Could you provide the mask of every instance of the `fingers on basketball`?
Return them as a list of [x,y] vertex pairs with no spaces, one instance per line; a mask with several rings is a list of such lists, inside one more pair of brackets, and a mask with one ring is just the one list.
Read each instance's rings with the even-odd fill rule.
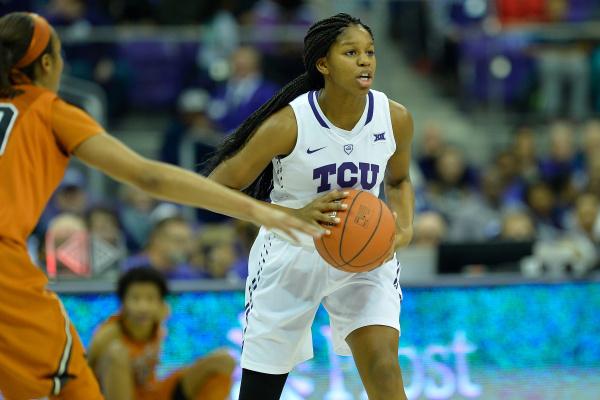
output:
[[337,268],[349,272],[363,272],[371,270],[379,266],[387,260],[394,242],[395,234],[395,226],[394,217],[390,209],[378,198],[366,191],[350,190],[343,202],[348,204],[348,210],[336,213],[340,219],[340,223],[330,227],[331,235],[322,237],[314,241],[319,253],[328,263]]

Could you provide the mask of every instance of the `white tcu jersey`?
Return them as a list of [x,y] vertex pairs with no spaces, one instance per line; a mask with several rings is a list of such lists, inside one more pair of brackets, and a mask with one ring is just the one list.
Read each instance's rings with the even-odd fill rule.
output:
[[[380,186],[383,181],[388,160],[394,152],[396,147],[391,121],[388,98],[384,93],[372,90],[368,92],[364,113],[351,132],[336,127],[327,118],[319,107],[316,91],[311,91],[296,98],[290,104],[295,114],[298,130],[296,144],[292,152],[285,157],[272,159],[274,186],[270,196],[272,203],[292,208],[301,208],[317,197],[334,189],[349,188],[366,190],[378,197],[380,190]],[[302,239],[303,244],[312,244],[312,240]]]

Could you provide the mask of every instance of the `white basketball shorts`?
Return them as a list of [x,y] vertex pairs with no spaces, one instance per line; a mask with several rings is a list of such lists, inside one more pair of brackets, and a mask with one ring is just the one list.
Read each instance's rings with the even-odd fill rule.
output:
[[334,350],[338,355],[351,355],[351,351],[344,339],[357,328],[373,325],[382,325],[397,329],[400,335],[399,315],[402,294],[399,283],[400,265],[395,258],[373,271],[362,273],[350,273],[335,269],[323,260],[314,247],[301,247],[261,228],[249,255],[249,275],[246,283],[243,347],[241,362],[242,368],[270,374],[282,374],[290,372],[296,365],[313,357],[311,326],[319,305],[323,304],[330,317]]

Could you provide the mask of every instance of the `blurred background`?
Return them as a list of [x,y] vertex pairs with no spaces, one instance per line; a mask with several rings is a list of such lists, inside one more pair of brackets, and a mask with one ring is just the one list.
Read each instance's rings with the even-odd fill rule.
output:
[[[145,155],[197,171],[222,139],[289,80],[302,73],[302,38],[313,21],[341,11],[356,15],[373,29],[378,60],[376,88],[409,108],[415,120],[412,179],[416,194],[415,237],[410,247],[400,251],[404,292],[400,354],[410,399],[482,398],[487,399],[600,399],[600,48],[600,0],[74,0],[0,0],[0,12],[32,10],[47,17],[60,34],[66,59],[61,96],[88,111],[114,135]],[[97,322],[119,307],[111,293],[119,272],[139,265],[159,269],[172,281],[174,314],[169,323],[171,334],[163,359],[163,373],[216,346],[228,346],[238,352],[241,336],[238,314],[242,309],[248,253],[258,228],[210,213],[158,202],[138,191],[120,185],[74,161],[29,242],[31,255],[52,278],[86,343]],[[293,373],[285,399],[365,399],[351,360],[332,355],[325,314],[321,309],[314,327],[316,357]]]

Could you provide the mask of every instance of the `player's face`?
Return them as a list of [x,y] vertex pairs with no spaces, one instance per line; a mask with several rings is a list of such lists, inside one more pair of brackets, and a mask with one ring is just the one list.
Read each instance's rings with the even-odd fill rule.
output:
[[373,39],[367,30],[360,25],[350,25],[341,32],[332,46],[331,46],[325,59],[321,59],[320,71],[324,74],[325,80],[330,82],[347,90],[357,94],[364,94],[370,89],[375,75],[376,65],[376,59]]
[[123,304],[123,312],[126,319],[132,324],[141,328],[151,326],[160,321],[165,306],[159,290],[153,283],[139,282],[131,285],[127,290]]
[[189,261],[193,245],[193,234],[191,229],[187,224],[178,222],[176,223],[171,223],[164,227],[162,232],[159,238],[157,238],[157,243],[160,247],[161,251],[168,259],[171,264],[175,265]]

